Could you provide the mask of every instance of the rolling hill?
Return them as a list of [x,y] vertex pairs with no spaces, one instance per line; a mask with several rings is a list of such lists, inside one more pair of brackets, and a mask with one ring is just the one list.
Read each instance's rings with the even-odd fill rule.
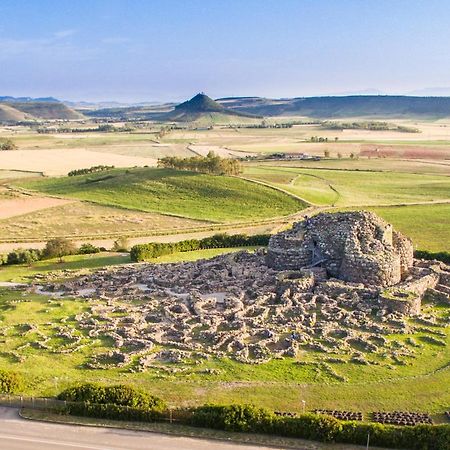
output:
[[215,222],[233,222],[262,219],[283,216],[304,209],[304,203],[280,191],[235,177],[219,176],[167,169],[136,168],[134,169],[116,169],[94,175],[52,178],[35,181],[21,181],[20,186],[50,194],[57,195],[89,201],[104,205],[149,212],[153,212]]
[[8,123],[24,121],[33,119],[32,117],[24,112],[17,109],[6,103],[0,103],[0,122],[6,122]]
[[82,119],[84,116],[80,113],[70,108],[61,102],[51,97],[39,99],[34,99],[27,97],[17,98],[4,96],[0,98],[0,121],[11,123],[29,120],[73,120]]

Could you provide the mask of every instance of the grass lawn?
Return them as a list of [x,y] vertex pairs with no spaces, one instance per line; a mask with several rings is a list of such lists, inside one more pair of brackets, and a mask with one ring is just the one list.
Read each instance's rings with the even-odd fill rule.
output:
[[270,218],[290,214],[305,208],[303,203],[281,192],[237,178],[177,171],[166,169],[137,168],[126,170],[117,169],[102,173],[83,176],[55,178],[19,183],[23,187],[36,190],[44,193],[86,200],[105,205],[150,212],[156,212],[209,221],[223,222]]
[[56,271],[71,270],[92,269],[121,264],[125,264],[131,262],[128,254],[114,253],[109,252],[87,255],[76,255],[66,256],[63,258],[64,262],[60,263],[58,259],[52,259],[35,262],[31,265],[22,265],[0,266],[0,282],[23,282],[28,281],[38,274],[43,274]]

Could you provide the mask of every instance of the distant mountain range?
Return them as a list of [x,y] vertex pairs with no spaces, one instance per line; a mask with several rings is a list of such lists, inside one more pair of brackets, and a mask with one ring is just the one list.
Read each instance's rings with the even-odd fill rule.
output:
[[432,118],[437,118],[450,116],[450,97],[430,97],[375,95],[357,95],[289,98],[275,99],[260,97],[229,97],[213,100],[204,94],[199,94],[191,99],[178,105],[169,104],[148,106],[120,108],[99,109],[85,112],[88,116],[99,117],[134,118],[185,122],[196,121],[209,115],[217,117],[224,114],[230,121],[234,116],[234,121],[239,117],[255,118],[281,116],[300,116],[324,119],[352,117],[381,118],[421,117]]
[[450,116],[450,97],[431,97],[372,95],[356,95],[348,96],[307,97],[275,100],[255,97],[225,98],[216,100],[229,109],[250,114],[269,116],[303,116],[317,118],[366,117],[378,118],[387,117],[425,117],[434,118]]

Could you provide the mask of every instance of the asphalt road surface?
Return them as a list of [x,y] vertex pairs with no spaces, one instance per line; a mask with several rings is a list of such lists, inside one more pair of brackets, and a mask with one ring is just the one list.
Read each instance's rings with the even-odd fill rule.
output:
[[0,407],[0,450],[168,450],[230,450],[234,449],[243,450],[270,449],[267,447],[263,447],[192,438],[171,436],[156,433],[131,431],[111,428],[75,426],[26,420],[19,417],[17,409]]

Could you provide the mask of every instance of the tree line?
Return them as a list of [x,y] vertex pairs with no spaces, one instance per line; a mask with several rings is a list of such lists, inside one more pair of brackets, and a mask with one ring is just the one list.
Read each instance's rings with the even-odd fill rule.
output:
[[99,165],[97,166],[93,166],[89,168],[79,169],[73,170],[69,172],[68,171],[68,176],[75,176],[96,173],[113,169],[116,167],[114,166]]
[[222,158],[210,150],[206,157],[198,156],[186,158],[174,157],[170,156],[162,158],[158,160],[158,167],[163,168],[168,168],[178,170],[183,170],[218,175],[239,175],[242,171],[242,166],[238,160],[229,158]]

